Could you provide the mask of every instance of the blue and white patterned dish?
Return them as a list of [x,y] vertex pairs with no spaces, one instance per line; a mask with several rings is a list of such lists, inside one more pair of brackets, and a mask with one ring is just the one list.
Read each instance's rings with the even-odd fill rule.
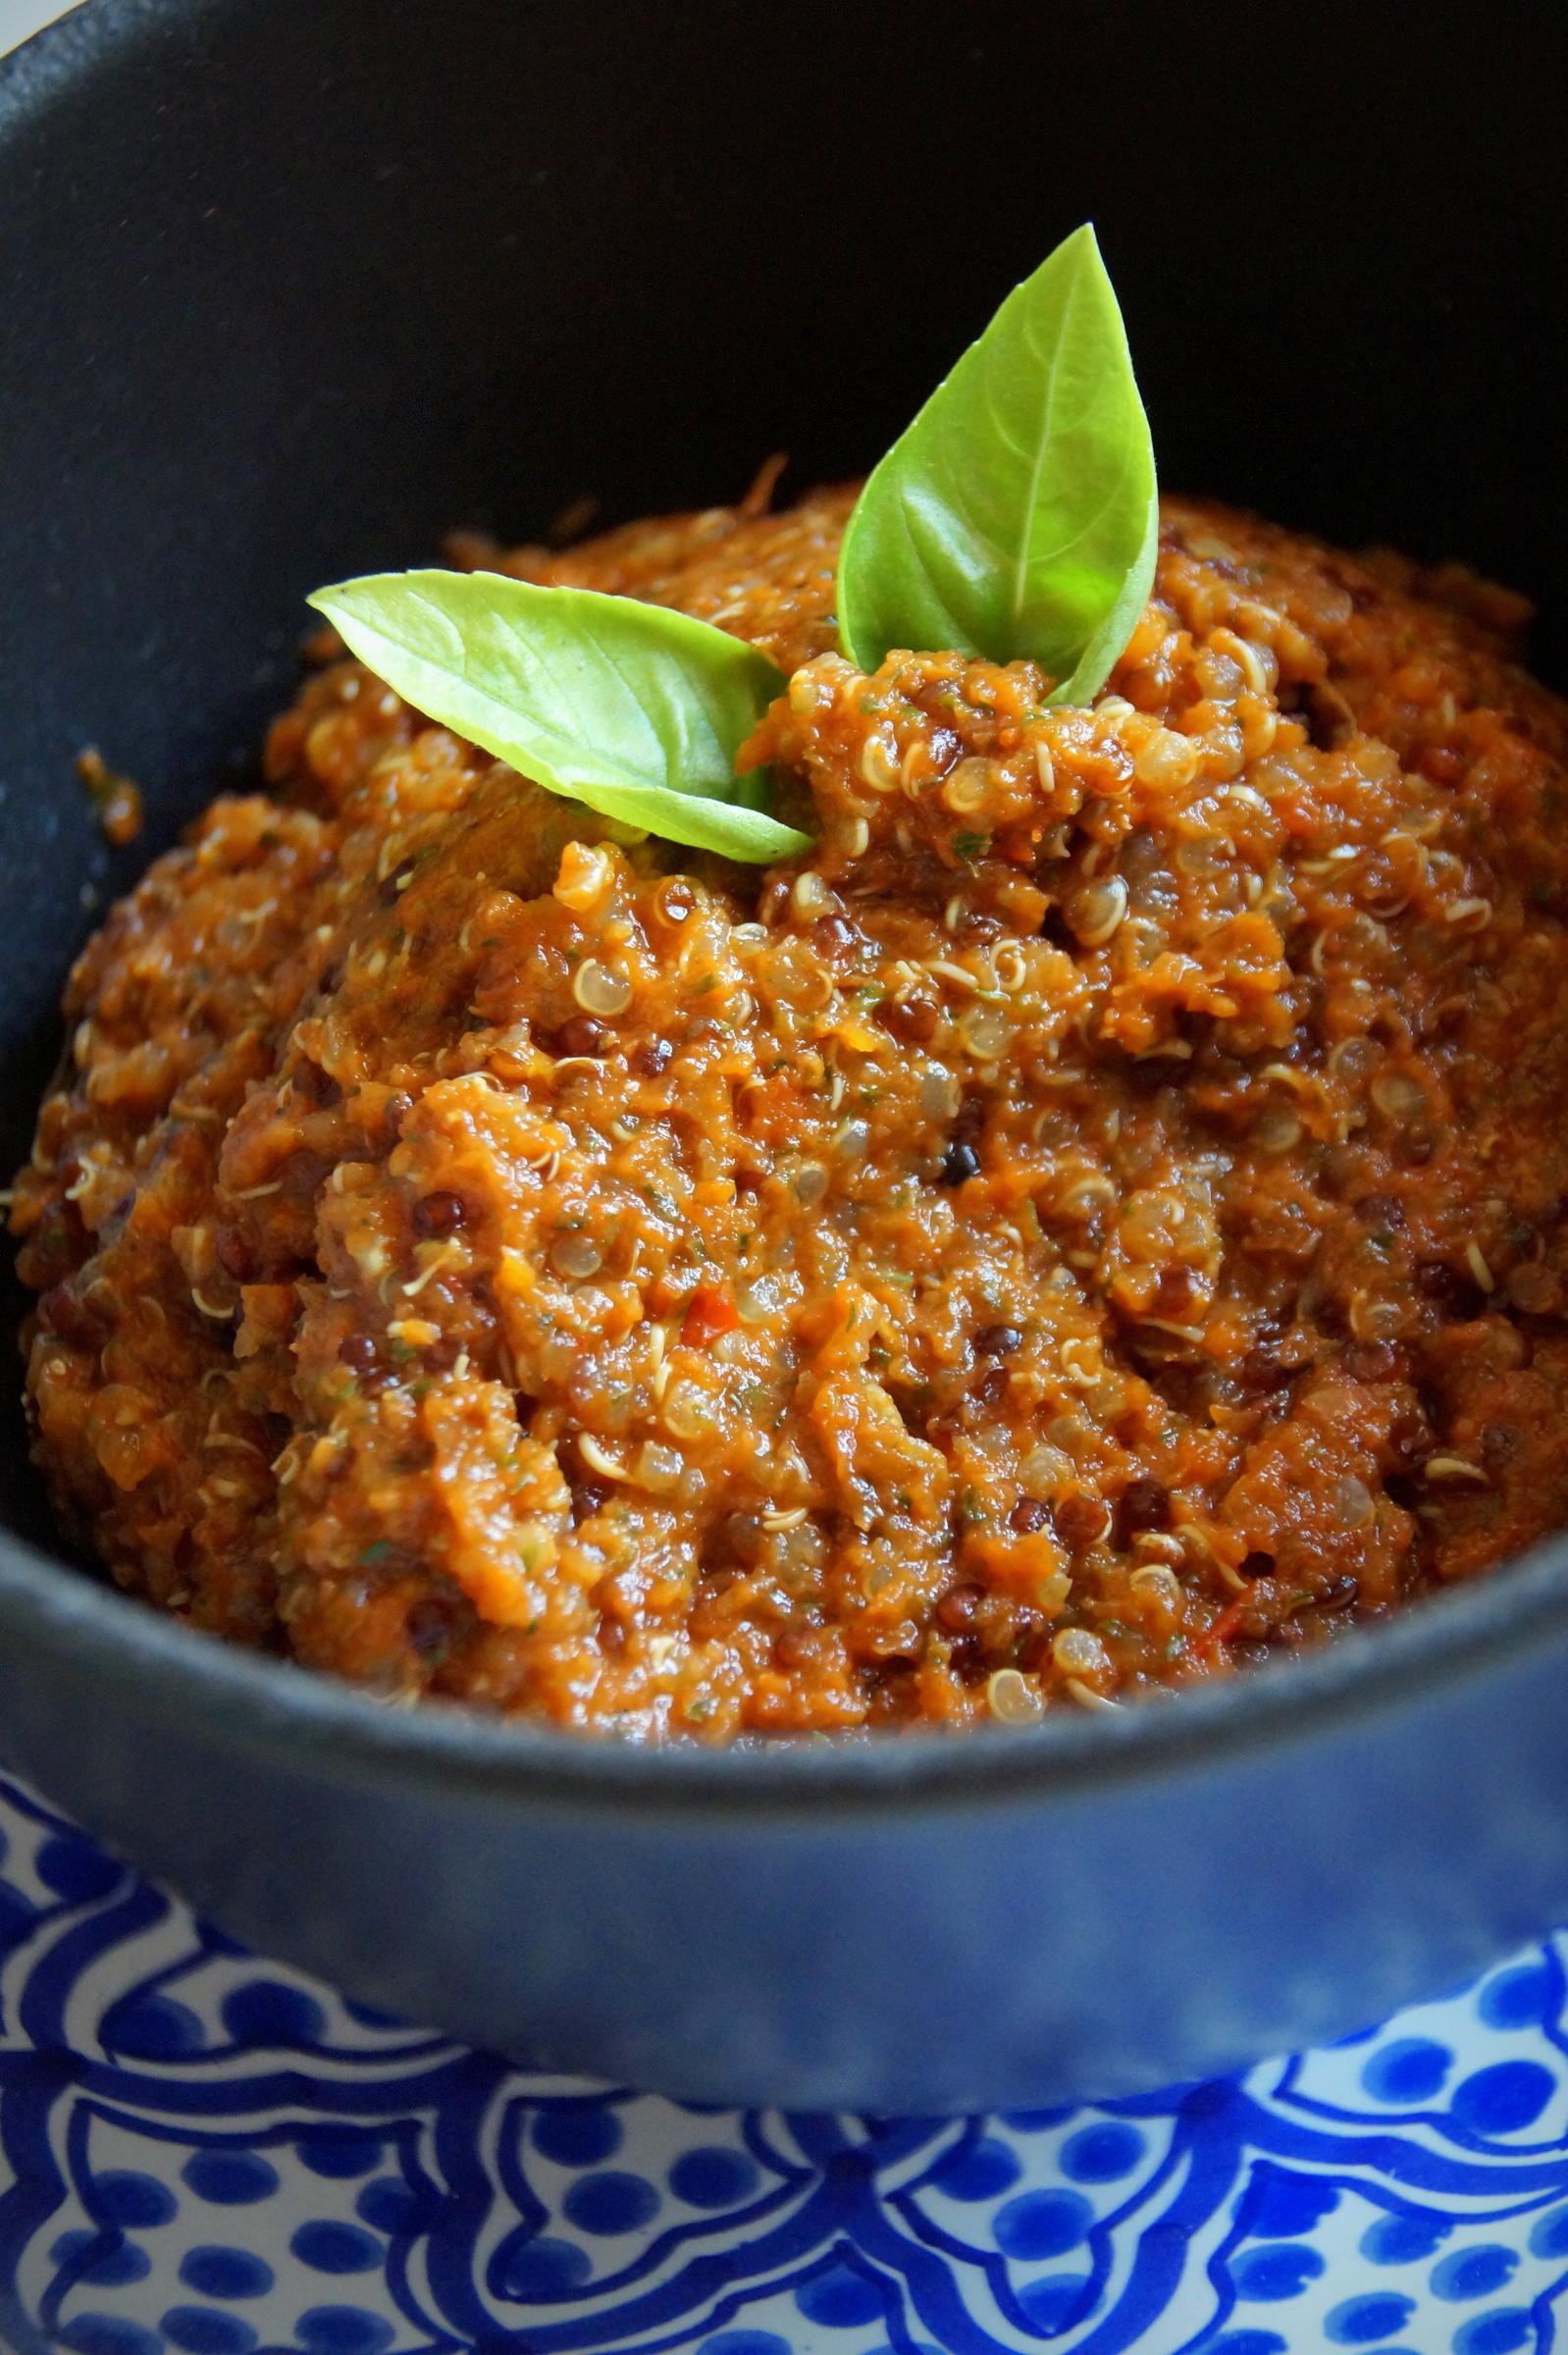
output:
[[1338,2047],[1131,2102],[953,2121],[717,2112],[531,2071],[395,2025],[238,1949],[158,1889],[111,1861],[21,1785],[0,1779],[0,2342],[22,2355],[61,2346],[82,2355],[413,2355],[414,2349],[549,2355],[694,2350],[696,2355],[986,2355],[1029,2349],[1138,2355],[1503,2355],[1550,2348],[1568,2275],[1568,1944],[1553,1941],[1454,1995]]

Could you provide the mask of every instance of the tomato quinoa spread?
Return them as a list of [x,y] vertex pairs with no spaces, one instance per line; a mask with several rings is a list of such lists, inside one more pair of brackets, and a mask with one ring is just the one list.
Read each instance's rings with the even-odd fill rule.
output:
[[332,661],[271,732],[264,794],[219,800],[90,943],[70,981],[71,1053],[17,1191],[37,1453],[60,1506],[127,1587],[198,1626],[338,1672],[393,1701],[430,1694],[642,1738],[1030,1718],[1047,1705],[1101,1705],[1313,1643],[1489,1567],[1568,1518],[1568,712],[1514,665],[1515,602],[1465,577],[1344,555],[1221,509],[1168,502],[1154,598],[1095,709],[1044,708],[1051,682],[1030,665],[895,654],[869,678],[834,651],[833,567],[850,495],[827,492],[775,518],[736,509],[634,526],[562,555],[472,553],[521,575],[674,603],[763,647],[791,676],[760,736],[815,855],[771,872],[635,843],[422,719],[355,662]]

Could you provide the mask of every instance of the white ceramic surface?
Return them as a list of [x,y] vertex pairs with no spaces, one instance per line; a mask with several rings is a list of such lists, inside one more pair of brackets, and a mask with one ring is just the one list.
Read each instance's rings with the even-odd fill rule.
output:
[[0,0],[0,57],[64,12],[55,0]]

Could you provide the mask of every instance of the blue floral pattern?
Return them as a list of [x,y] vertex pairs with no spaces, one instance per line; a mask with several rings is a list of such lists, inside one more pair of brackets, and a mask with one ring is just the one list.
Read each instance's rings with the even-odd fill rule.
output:
[[0,1779],[0,2343],[26,2355],[62,2347],[80,2355],[398,2355],[472,2348],[479,2355],[1504,2355],[1549,2348],[1568,2278],[1568,1987],[1561,1940],[1514,1960],[1475,1986],[1332,2049],[1130,2102],[953,2120],[724,2113],[523,2069],[393,2023],[241,1951],[158,1889],[112,1862],[23,1786]]

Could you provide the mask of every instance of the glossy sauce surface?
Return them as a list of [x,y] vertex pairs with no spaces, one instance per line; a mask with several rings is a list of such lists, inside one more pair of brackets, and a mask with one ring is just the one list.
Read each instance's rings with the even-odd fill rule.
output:
[[760,873],[650,844],[629,848],[410,710],[353,662],[323,668],[271,734],[265,796],[220,800],[87,947],[69,987],[72,1055],[17,1191],[37,1451],[60,1506],[129,1587],[196,1624],[410,1700],[429,1694],[647,1739],[1034,1717],[1229,1671],[1489,1568],[1568,1517],[1568,869],[1563,822],[1568,716],[1512,659],[1517,603],[1460,574],[1349,557],[1221,509],[1168,501],[1155,597],[1095,710],[1055,709],[1032,666],[895,654],[869,679],[833,652],[833,562],[850,494],[824,492],[779,517],[732,509],[634,526],[564,555],[470,550],[470,559],[680,605],[764,647],[791,676],[758,743],[819,847],[803,866]]

